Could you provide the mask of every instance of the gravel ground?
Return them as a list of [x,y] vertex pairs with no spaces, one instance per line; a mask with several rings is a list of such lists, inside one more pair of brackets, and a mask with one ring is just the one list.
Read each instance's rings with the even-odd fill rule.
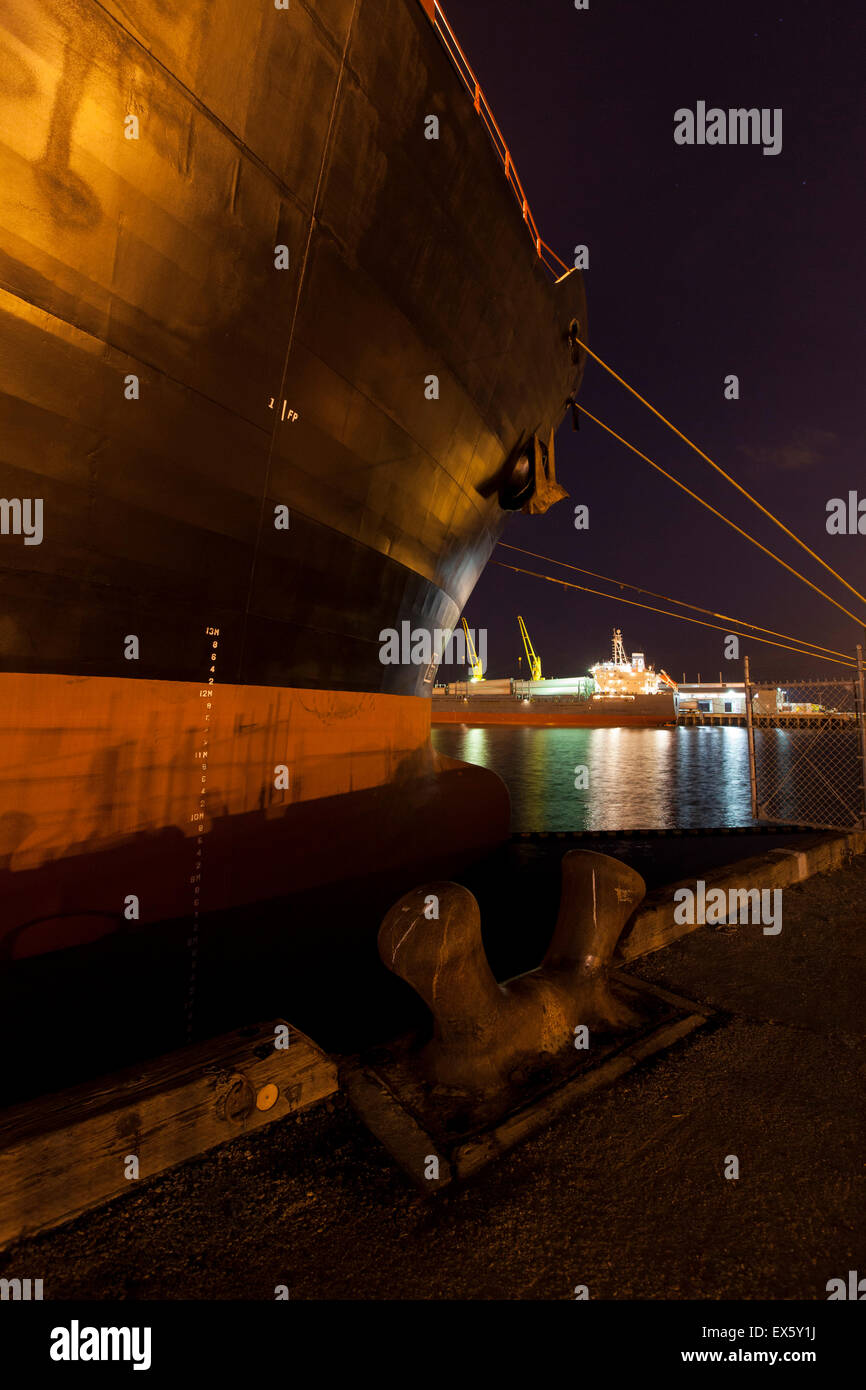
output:
[[[43,1277],[46,1298],[273,1299],[275,1286],[287,1284],[292,1299],[571,1299],[578,1283],[599,1299],[826,1298],[826,1281],[866,1267],[866,1062],[862,1000],[866,991],[866,861],[784,890],[783,931],[775,938],[752,926],[706,927],[630,967],[631,972],[718,1009],[714,1023],[586,1101],[463,1186],[424,1201],[339,1097],[313,1113],[233,1142],[52,1233],[22,1243],[0,1256],[0,1274]],[[739,1159],[739,1179],[723,1176],[728,1155]]]

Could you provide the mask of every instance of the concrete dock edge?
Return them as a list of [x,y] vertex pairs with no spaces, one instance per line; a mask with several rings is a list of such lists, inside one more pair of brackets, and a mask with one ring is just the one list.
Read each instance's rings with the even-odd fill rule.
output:
[[[828,872],[850,863],[853,857],[866,852],[866,831],[820,833],[807,837],[795,848],[774,849],[763,854],[708,870],[702,877],[707,889],[766,889],[782,888],[798,883],[816,874]],[[616,952],[617,961],[626,962],[664,948],[703,924],[676,923],[674,894],[678,888],[694,888],[696,879],[692,877],[666,885],[650,893],[627,925]]]

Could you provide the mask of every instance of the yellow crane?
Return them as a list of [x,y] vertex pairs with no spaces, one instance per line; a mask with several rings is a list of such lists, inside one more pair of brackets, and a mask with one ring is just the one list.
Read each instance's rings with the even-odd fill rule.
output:
[[518,620],[526,654],[530,673],[530,678],[533,682],[542,680],[541,661],[533,649],[526,626],[522,617],[518,614]]
[[466,648],[471,674],[473,680],[479,681],[484,679],[483,665],[477,653],[465,618],[463,618],[462,623],[464,628],[466,640]]

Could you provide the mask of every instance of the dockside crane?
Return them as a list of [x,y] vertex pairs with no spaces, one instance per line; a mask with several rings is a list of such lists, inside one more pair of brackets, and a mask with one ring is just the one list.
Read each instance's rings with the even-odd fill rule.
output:
[[678,693],[678,684],[661,668],[659,672],[659,677],[674,693]]
[[471,676],[473,680],[480,681],[484,679],[483,665],[476,651],[465,617],[463,617],[462,622],[465,634],[468,662],[471,672]]
[[532,646],[526,626],[522,616],[518,615],[518,620],[529,667],[531,681],[542,681],[542,671],[540,658],[536,654]]

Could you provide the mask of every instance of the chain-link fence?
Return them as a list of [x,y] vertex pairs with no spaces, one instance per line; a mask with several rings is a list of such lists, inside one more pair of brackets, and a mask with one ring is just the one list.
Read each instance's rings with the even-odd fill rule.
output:
[[866,759],[866,716],[862,654],[858,647],[856,669],[849,678],[817,678],[768,683],[751,679],[746,661],[746,704],[753,817],[762,821],[824,829],[866,828],[866,794],[864,790]]

